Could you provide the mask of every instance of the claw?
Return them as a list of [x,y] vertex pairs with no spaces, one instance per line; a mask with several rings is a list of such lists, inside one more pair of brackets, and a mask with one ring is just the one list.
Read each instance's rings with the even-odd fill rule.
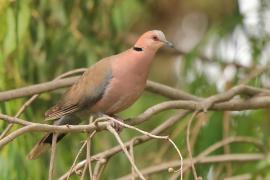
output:
[[[113,124],[113,128],[119,133],[122,131],[123,127],[123,126],[118,123],[114,121]],[[121,122],[123,122],[123,119],[120,118],[116,116],[113,116],[113,118]]]
[[[121,124],[114,121],[112,121],[112,126],[119,134],[123,128],[123,126]],[[124,122],[123,119],[115,115],[111,115],[109,116],[105,114],[100,113],[99,116],[103,116],[107,117],[105,116],[113,118],[118,121],[120,122]]]

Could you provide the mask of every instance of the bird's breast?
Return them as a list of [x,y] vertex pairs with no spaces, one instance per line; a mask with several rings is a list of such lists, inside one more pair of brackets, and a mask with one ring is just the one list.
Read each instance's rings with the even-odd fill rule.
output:
[[102,98],[99,102],[95,103],[97,104],[91,108],[92,113],[93,112],[101,112],[107,114],[114,114],[123,110],[127,108],[135,102],[140,96],[143,92],[144,88],[145,88],[146,80],[145,78],[140,77],[140,75],[134,75],[132,78],[130,74],[128,76],[114,77],[112,79],[110,83],[106,89]]
[[150,54],[138,54],[129,50],[122,53],[118,55],[112,57],[112,78],[105,91],[102,97],[91,109],[92,112],[100,112],[108,114],[113,114],[124,110],[134,103],[141,95],[145,87],[146,82],[152,58],[153,58],[153,54],[149,53]]

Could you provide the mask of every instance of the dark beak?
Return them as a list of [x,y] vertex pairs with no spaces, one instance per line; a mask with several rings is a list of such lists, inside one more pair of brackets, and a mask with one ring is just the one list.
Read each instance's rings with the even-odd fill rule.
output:
[[168,41],[167,40],[166,44],[168,47],[173,48],[174,48],[174,47],[173,43],[172,43]]
[[160,41],[162,42],[168,47],[173,48],[174,48],[174,47],[173,43],[172,43],[168,41]]

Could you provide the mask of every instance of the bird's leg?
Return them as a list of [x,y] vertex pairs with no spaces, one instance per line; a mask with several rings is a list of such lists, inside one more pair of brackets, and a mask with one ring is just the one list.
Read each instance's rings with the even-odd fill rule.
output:
[[[122,125],[114,121],[113,124],[113,128],[119,133],[122,131],[123,127]],[[124,122],[123,119],[116,115],[112,115],[110,116],[118,121],[122,122],[123,123]]]
[[[97,117],[107,117],[112,118],[118,121],[123,123],[124,122],[123,119],[116,115],[107,115],[102,113],[98,113],[97,115],[96,113]],[[121,124],[111,120],[112,124],[112,126],[119,134],[123,128],[123,126]]]

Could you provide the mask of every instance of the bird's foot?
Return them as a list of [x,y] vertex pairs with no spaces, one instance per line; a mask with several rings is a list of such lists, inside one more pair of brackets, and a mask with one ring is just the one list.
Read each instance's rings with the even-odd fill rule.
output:
[[[115,121],[112,122],[112,127],[119,133],[122,131],[123,127],[120,123],[118,123]],[[124,123],[123,119],[117,116],[113,116],[111,117],[118,121],[122,123]]]
[[[109,120],[112,124],[112,126],[119,134],[123,128],[124,127],[120,124],[125,122],[124,121],[124,120],[118,116],[114,115],[109,115],[111,116],[101,113],[97,114],[98,117],[105,117],[105,119],[102,119],[104,120],[106,119],[107,121],[109,119]],[[110,120],[110,117],[111,118],[115,119],[114,120]],[[115,121],[119,121],[121,123],[119,123]],[[106,118],[107,117],[108,117],[107,120]]]

